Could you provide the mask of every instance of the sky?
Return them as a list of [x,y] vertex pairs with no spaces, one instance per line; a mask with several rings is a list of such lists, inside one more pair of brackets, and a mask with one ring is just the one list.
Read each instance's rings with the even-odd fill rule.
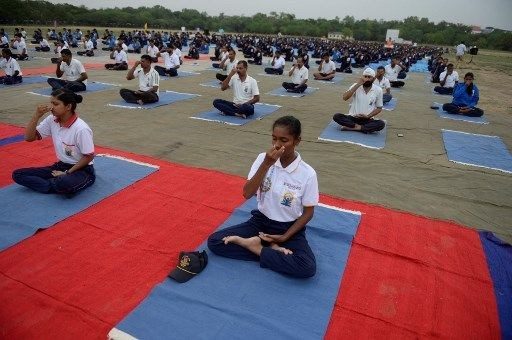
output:
[[169,1],[147,0],[143,1],[137,0],[109,0],[105,1],[91,0],[50,0],[51,3],[67,3],[78,6],[83,5],[90,8],[138,7],[142,6],[151,7],[155,5],[160,5],[174,11],[178,11],[184,8],[195,9],[213,16],[223,13],[227,15],[240,15],[251,16],[259,12],[267,14],[273,11],[293,14],[298,18],[319,18],[332,19],[337,16],[341,19],[348,15],[354,16],[356,20],[366,19],[401,20],[410,16],[425,17],[436,23],[443,21],[483,27],[489,26],[512,31],[512,0],[391,0],[323,0],[319,2],[313,1],[289,0],[178,0]]

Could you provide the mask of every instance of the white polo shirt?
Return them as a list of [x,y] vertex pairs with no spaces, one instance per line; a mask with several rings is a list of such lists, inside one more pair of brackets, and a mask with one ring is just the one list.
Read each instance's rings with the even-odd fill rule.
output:
[[26,53],[26,44],[24,40],[25,39],[23,39],[18,42],[17,40],[14,45],[18,54],[23,54],[24,49]]
[[0,68],[4,69],[5,73],[7,76],[11,76],[17,71],[19,72],[19,76],[22,76],[22,73],[19,64],[15,59],[11,57],[8,61],[4,58],[0,58]]
[[395,67],[391,67],[391,64],[389,64],[385,66],[385,77],[388,78],[389,81],[397,81],[398,77],[397,79],[399,72],[403,69],[398,65],[393,66]]
[[[296,153],[297,156],[295,160],[284,169],[279,160],[269,169],[260,187],[257,192],[258,210],[271,220],[282,222],[296,221],[303,213],[303,207],[318,206],[319,198],[318,182],[316,172],[312,167],[302,160],[300,154]],[[248,180],[253,177],[263,162],[265,157],[265,153],[261,153],[254,162],[248,176]]]
[[47,40],[46,39],[42,39],[40,42],[40,47],[49,47],[49,44]]
[[308,79],[308,73],[309,75],[308,69],[304,66],[303,66],[299,69],[297,66],[294,70],[291,77],[293,77],[291,79],[294,84],[301,84],[303,81]]
[[245,103],[253,98],[254,96],[259,95],[259,89],[256,80],[248,75],[246,77],[245,81],[242,82],[238,74],[235,74],[230,80],[229,85],[233,90],[234,94],[234,98],[233,102],[236,104],[241,104]]
[[94,45],[92,41],[91,40],[87,40],[85,44],[85,50],[90,51],[94,49]]
[[179,48],[175,48],[174,50],[174,54],[175,54],[177,55],[179,59],[181,59],[182,53],[180,49]]
[[374,83],[374,84],[378,86],[384,91],[391,88],[391,86],[389,80],[384,76],[383,75],[382,80],[380,80],[377,78],[375,78]]
[[273,67],[275,69],[280,69],[284,68],[285,64],[285,58],[281,55],[279,58],[275,59]]
[[446,88],[452,88],[456,85],[454,84],[459,81],[459,77],[457,72],[456,71],[452,71],[452,74],[448,75],[447,74],[447,69],[440,74],[439,80],[442,81],[446,78],[446,81],[443,87]]
[[114,59],[116,64],[124,63],[128,63],[127,56],[126,52],[123,50],[119,51],[115,50],[117,51],[114,51]]
[[[65,62],[60,63],[60,69],[63,73],[63,74],[61,78],[62,79],[69,81],[75,81],[80,78],[81,73],[85,73],[85,69],[81,62],[79,60],[72,58],[69,65]],[[82,82],[87,85],[87,79]]]
[[[350,105],[349,114],[351,116],[356,116],[362,114],[369,115],[374,109],[383,107],[383,94],[382,89],[378,86],[372,83],[372,86],[368,93],[365,92],[363,86],[360,86],[356,91],[352,97],[352,100]],[[349,90],[358,84],[354,83]]]
[[163,57],[164,61],[164,67],[167,69],[174,69],[175,67],[180,65],[179,57],[174,53],[172,54],[167,53],[169,52],[162,52],[159,54]]
[[156,56],[159,51],[157,46],[153,45],[154,46],[148,45],[147,48],[147,54],[151,57],[153,58],[156,57]]
[[[147,91],[151,89],[155,86],[159,86],[159,74],[152,66],[147,74],[145,74],[142,68],[138,67],[136,71],[134,73],[134,77],[139,79],[139,89],[142,91]],[[159,94],[159,88],[158,88],[156,93]]]
[[8,44],[9,41],[8,40],[6,36],[2,36],[1,38],[1,42],[2,46],[4,44]]
[[462,43],[456,46],[456,54],[457,56],[461,56],[464,55],[464,54],[467,49],[467,47],[463,44]]
[[[44,120],[40,122],[36,129],[39,139],[48,137],[52,137],[54,148],[58,159],[64,163],[75,164],[85,155],[94,155],[93,133],[89,126],[75,114],[71,118],[64,126],[60,124],[53,115],[47,116]],[[93,164],[92,160],[89,164]]]
[[324,62],[322,63],[322,67],[320,72],[326,74],[327,74],[331,73],[336,70],[336,66],[334,62],[331,60],[330,59],[328,63]]

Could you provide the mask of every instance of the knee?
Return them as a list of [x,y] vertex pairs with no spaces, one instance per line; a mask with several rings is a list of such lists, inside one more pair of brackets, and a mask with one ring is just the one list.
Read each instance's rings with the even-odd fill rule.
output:
[[344,115],[340,113],[336,113],[333,115],[333,119],[336,123],[337,122],[343,119]]
[[316,262],[314,256],[304,256],[306,257],[301,257],[300,262],[303,262],[300,264],[300,268],[296,273],[292,274],[294,276],[298,278],[308,278],[313,277],[316,273]]
[[220,248],[224,243],[222,239],[217,232],[215,232],[209,236],[207,241],[207,245],[210,251],[211,251],[215,254],[219,254],[220,252]]
[[14,182],[19,184],[20,179],[23,177],[23,171],[21,169],[17,169],[12,172],[12,178]]

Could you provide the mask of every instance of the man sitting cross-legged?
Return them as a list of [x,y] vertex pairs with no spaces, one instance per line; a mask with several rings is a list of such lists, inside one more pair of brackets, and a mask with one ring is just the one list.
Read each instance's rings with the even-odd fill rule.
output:
[[298,57],[295,64],[294,63],[292,67],[289,72],[289,76],[292,77],[292,82],[283,82],[282,85],[288,92],[298,93],[302,93],[306,90],[308,85],[306,83],[308,80],[308,69],[304,66],[303,57]]
[[336,67],[335,63],[331,60],[328,53],[324,53],[322,56],[322,59],[320,64],[318,68],[318,72],[314,73],[314,76],[315,80],[323,80],[328,81],[332,80],[335,76],[336,72]]
[[[121,89],[120,92],[121,97],[128,103],[135,103],[140,105],[158,102],[159,98],[159,74],[151,66],[152,58],[148,55],[142,55],[140,61],[136,61],[133,67],[128,72],[126,79],[131,80],[137,78],[139,79],[139,90],[135,91],[127,89]],[[140,64],[140,68],[136,68],[139,66]]]
[[222,99],[215,99],[212,105],[224,115],[235,116],[246,118],[254,114],[254,104],[258,102],[260,98],[258,86],[256,80],[247,74],[247,68],[248,66],[246,61],[239,61],[236,67],[233,68],[225,80],[222,82],[221,89],[223,91],[229,88],[233,88],[234,96],[233,103]]
[[353,84],[342,96],[343,100],[352,99],[348,115],[337,113],[333,116],[333,120],[337,123],[342,126],[342,130],[359,131],[365,133],[369,133],[382,130],[385,126],[385,122],[381,120],[377,120],[372,118],[382,111],[383,101],[382,89],[377,85],[374,84],[375,71],[370,68],[366,68],[363,72],[363,77],[358,80],[358,82]]

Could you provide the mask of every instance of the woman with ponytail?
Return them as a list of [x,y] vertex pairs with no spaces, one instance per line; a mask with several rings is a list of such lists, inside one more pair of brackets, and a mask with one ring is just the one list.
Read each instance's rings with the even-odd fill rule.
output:
[[[42,193],[73,194],[88,187],[95,182],[95,174],[93,166],[94,151],[93,134],[89,126],[79,117],[75,111],[77,104],[82,102],[82,96],[66,89],[58,89],[52,93],[50,104],[43,104],[38,106],[35,113],[26,127],[25,140],[30,142],[48,137],[52,138],[54,147],[58,161],[52,165],[44,167],[26,168],[15,170],[12,175],[13,180],[18,184]],[[38,124],[39,120],[48,112],[52,113]]]

